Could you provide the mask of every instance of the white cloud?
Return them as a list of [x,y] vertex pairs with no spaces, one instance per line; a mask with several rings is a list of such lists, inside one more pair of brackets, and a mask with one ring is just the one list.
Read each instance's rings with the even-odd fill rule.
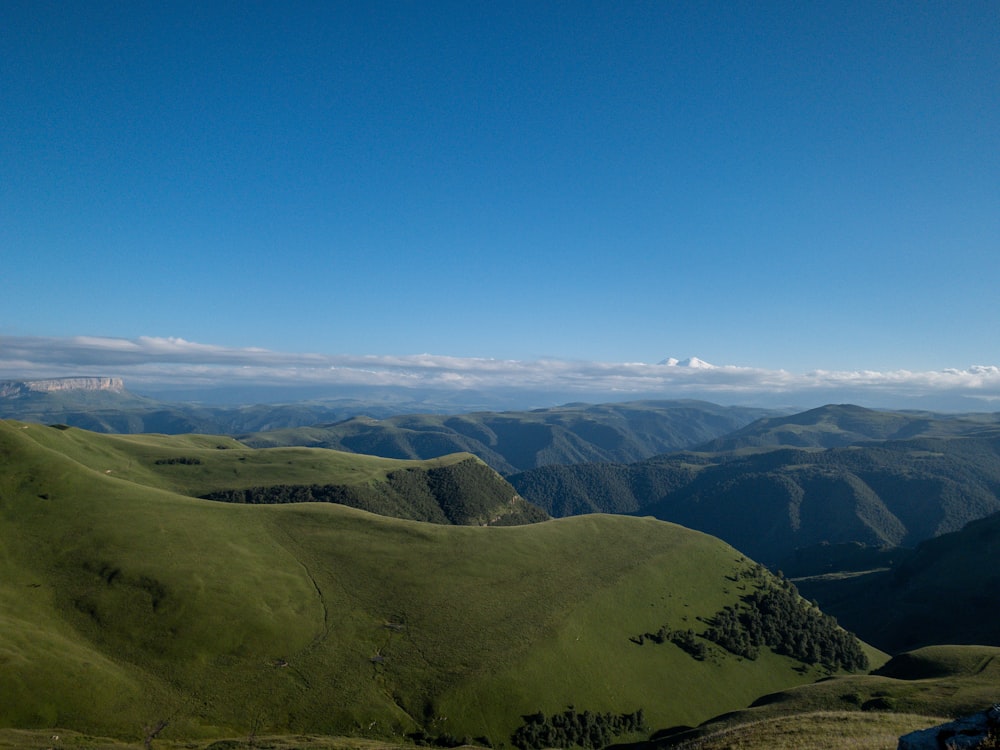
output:
[[727,365],[709,365],[696,358],[681,361],[671,358],[656,364],[548,360],[524,361],[432,355],[331,355],[277,352],[256,348],[230,348],[187,341],[180,338],[141,337],[136,339],[81,337],[70,338],[0,337],[0,379],[26,379],[84,375],[121,376],[134,391],[192,387],[254,385],[329,387],[333,397],[337,388],[349,386],[423,388],[449,390],[546,392],[556,399],[585,400],[596,398],[702,398],[727,403],[779,403],[810,406],[833,401],[848,401],[876,406],[923,405],[936,408],[969,408],[1000,399],[1000,366],[982,365],[925,372],[896,371],[813,371],[802,373]]

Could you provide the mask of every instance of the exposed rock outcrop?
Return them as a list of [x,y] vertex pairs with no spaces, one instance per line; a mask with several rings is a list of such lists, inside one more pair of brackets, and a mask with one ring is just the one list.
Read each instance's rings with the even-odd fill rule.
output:
[[124,391],[124,384],[122,379],[118,377],[73,377],[26,381],[0,381],[0,397],[9,398],[16,398],[32,393],[45,393],[74,390],[81,391],[106,391],[120,393]]
[[952,722],[907,734],[901,737],[896,750],[974,750],[978,748],[993,747],[997,745],[987,743],[995,742],[1000,735],[1000,704],[994,704],[991,708],[985,711],[957,719]]

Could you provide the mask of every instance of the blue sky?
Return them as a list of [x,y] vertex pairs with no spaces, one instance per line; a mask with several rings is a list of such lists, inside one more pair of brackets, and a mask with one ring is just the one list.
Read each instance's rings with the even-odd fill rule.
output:
[[[653,364],[669,356],[772,371],[934,371],[1000,364],[996,294],[1000,273],[1000,9],[996,2],[168,2],[10,2],[0,5],[0,246],[3,259],[0,334],[6,343],[96,336],[120,341],[181,340],[216,349],[388,357],[423,354],[455,358]],[[0,371],[17,370],[9,345]]]

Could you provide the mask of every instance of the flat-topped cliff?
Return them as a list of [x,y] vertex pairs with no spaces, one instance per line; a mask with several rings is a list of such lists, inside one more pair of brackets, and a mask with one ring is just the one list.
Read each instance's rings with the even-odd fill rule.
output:
[[124,384],[122,378],[116,377],[70,377],[50,379],[22,381],[0,381],[0,397],[17,397],[26,395],[30,393],[45,393],[63,391],[106,391],[119,393],[124,392]]

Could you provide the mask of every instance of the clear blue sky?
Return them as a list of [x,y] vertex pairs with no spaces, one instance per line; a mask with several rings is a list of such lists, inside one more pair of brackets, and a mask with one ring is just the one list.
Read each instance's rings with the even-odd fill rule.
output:
[[257,2],[5,2],[0,7],[0,336],[177,337],[206,344],[294,352],[645,362],[694,355],[714,363],[771,368],[928,369],[1000,363],[1000,3],[990,2]]

